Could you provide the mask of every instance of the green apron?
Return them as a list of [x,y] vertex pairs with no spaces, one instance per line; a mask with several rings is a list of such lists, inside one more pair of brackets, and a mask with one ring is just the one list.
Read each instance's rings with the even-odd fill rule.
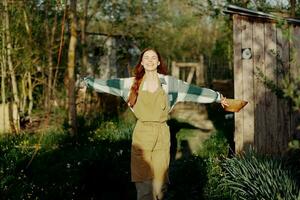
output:
[[166,122],[168,118],[169,103],[166,95],[158,79],[157,78],[159,84],[158,89],[154,92],[150,92],[142,89],[145,81],[145,74],[139,88],[137,101],[133,108],[134,113],[138,120],[134,129],[132,138],[131,157],[131,177],[133,182],[137,182],[149,180],[153,180],[160,183],[168,182],[168,172],[170,157],[169,151],[170,147],[170,132],[169,127]]

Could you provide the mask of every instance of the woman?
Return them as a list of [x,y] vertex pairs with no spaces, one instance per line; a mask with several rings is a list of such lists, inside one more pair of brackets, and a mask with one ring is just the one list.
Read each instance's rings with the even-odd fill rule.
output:
[[146,49],[141,53],[139,61],[135,68],[135,77],[104,80],[89,78],[84,78],[85,84],[99,92],[105,92],[122,97],[126,102],[137,118],[137,122],[133,132],[131,151],[131,177],[136,186],[138,200],[153,200],[162,199],[168,180],[168,172],[170,156],[169,154],[170,142],[170,132],[169,127],[166,122],[168,118],[168,114],[177,102],[188,101],[204,103],[220,102],[223,108],[227,104],[226,99],[221,94],[210,89],[197,87],[167,74],[167,70],[163,62],[159,53],[153,49]]

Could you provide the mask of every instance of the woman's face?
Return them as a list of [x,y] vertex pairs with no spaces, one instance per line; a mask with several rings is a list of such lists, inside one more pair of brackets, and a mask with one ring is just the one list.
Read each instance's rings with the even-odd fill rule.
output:
[[155,51],[151,50],[146,51],[143,55],[141,64],[142,64],[145,69],[145,70],[150,71],[157,70],[157,68],[160,63],[158,57],[158,56]]

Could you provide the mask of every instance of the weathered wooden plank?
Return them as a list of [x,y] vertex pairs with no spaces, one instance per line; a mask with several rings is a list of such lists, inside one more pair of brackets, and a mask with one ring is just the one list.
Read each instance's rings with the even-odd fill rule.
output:
[[187,82],[191,84],[193,78],[195,73],[195,67],[191,67],[187,78]]
[[[237,15],[233,15],[233,39],[234,43],[233,47],[234,59],[234,98],[239,99],[243,99],[243,75],[241,58],[242,40],[242,33],[241,18]],[[243,112],[244,114],[243,108],[240,112],[236,113],[235,114],[235,130],[234,134],[235,148],[235,152],[238,153],[242,151],[243,147]]]
[[196,63],[186,63],[182,62],[184,63],[180,62],[176,62],[176,66],[179,67],[196,67],[200,64]]
[[[242,59],[242,63],[243,83],[242,87],[243,93],[243,100],[244,98],[248,102],[247,106],[243,109],[243,116],[244,120],[243,129],[243,147],[246,151],[251,145],[253,148],[254,140],[254,86],[254,77],[253,58],[249,58],[251,59]],[[252,21],[242,19],[242,49],[250,48],[252,52],[253,46],[252,47],[253,36],[253,25]]]
[[[278,137],[277,125],[277,98],[275,94],[268,88],[266,88],[266,105],[265,109],[266,125],[267,129],[266,133],[267,139],[265,142],[267,148],[266,149],[266,153],[272,153],[276,151],[274,147],[276,142],[276,137]],[[276,25],[273,23],[265,23],[265,66],[266,76],[277,84],[276,65],[276,54],[275,56],[276,48]]]
[[[265,97],[266,89],[264,83],[260,79],[258,75],[256,75],[254,80],[254,94],[255,92],[254,101],[254,106],[255,112],[254,116],[255,132],[254,141],[255,145],[255,149],[259,152],[265,152],[265,147],[264,142],[267,140],[265,132],[266,134],[265,101]],[[253,27],[253,61],[255,75],[260,71],[265,74],[264,51],[264,22],[254,22]]]
[[202,55],[201,55],[199,59],[199,63],[196,69],[196,75],[197,79],[196,80],[196,84],[200,86],[204,86],[205,84],[205,75],[204,77],[205,72],[204,69],[205,71],[204,64],[204,59]]
[[[291,59],[290,68],[291,78],[295,78],[300,76],[300,28],[299,26],[291,25],[290,28],[291,36],[290,45]],[[299,111],[294,111],[293,113],[292,111],[291,126],[291,134],[295,135],[298,137],[300,137],[300,130],[297,129],[297,125],[298,127],[300,123],[300,116]]]
[[[290,106],[288,101],[280,98],[278,98],[277,111],[278,109],[277,116],[278,124],[277,122],[278,137],[276,137],[277,142],[276,140],[277,148],[275,145],[274,148],[278,150],[277,154],[279,154],[283,153],[286,149],[290,138],[290,127],[291,119],[290,110]],[[286,31],[278,27],[276,31],[277,51],[277,58],[278,76],[277,78],[279,87],[282,87],[285,76],[288,76],[289,66],[289,41],[286,34],[283,32]]]
[[176,65],[176,62],[174,61],[172,61],[172,67],[171,65],[172,69],[172,76],[177,77],[175,78],[179,78],[179,69]]

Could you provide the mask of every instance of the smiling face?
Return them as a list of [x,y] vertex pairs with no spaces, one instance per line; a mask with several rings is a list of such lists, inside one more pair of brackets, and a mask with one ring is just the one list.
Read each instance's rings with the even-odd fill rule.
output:
[[158,56],[155,51],[151,50],[146,51],[143,55],[142,60],[142,62],[141,63],[146,71],[152,71],[157,70],[157,68],[160,63],[158,57]]

